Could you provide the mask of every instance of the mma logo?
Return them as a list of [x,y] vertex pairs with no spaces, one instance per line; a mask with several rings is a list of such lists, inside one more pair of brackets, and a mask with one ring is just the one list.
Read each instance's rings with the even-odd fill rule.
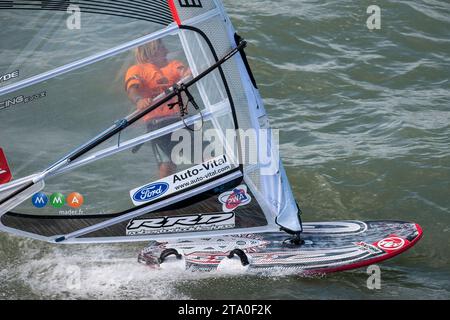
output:
[[180,7],[193,7],[202,8],[203,6],[201,2],[201,0],[179,0],[179,3]]

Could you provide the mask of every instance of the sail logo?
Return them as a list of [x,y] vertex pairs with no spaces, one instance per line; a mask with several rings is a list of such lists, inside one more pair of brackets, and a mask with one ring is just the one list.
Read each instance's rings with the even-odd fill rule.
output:
[[248,193],[246,185],[240,185],[232,191],[223,193],[219,197],[219,201],[223,204],[223,208],[222,208],[224,212],[231,212],[237,208],[246,205],[250,203],[252,199]]
[[202,8],[203,6],[201,2],[201,0],[179,0],[179,3],[180,7],[191,7]]
[[230,172],[233,168],[226,155],[222,155],[190,168],[146,185],[138,187],[130,191],[129,194],[132,201],[135,206],[140,206],[146,203],[149,203],[163,196],[170,196],[174,194],[180,193],[222,176]]
[[46,194],[42,193],[37,193],[32,197],[32,201],[33,205],[37,208],[43,208],[47,205],[48,201],[48,198]]
[[156,183],[148,185],[140,189],[136,192],[134,193],[133,198],[134,201],[140,203],[145,203],[156,199],[159,198],[165,194],[169,189],[169,184],[164,182],[159,182],[161,183]]
[[48,92],[44,91],[30,96],[26,96],[22,95],[6,99],[7,100],[0,101],[0,111],[4,109],[7,109],[16,106],[16,105],[25,104],[47,97],[47,93]]
[[203,214],[190,216],[176,217],[164,217],[148,219],[135,219],[130,221],[126,229],[127,236],[131,236],[152,234],[175,233],[186,232],[205,231],[226,229],[235,227],[235,213],[222,213],[220,214]]
[[11,182],[12,177],[7,161],[2,149],[0,147],[0,185],[3,184],[8,183],[10,180]]
[[66,199],[64,195],[60,193],[55,193],[50,196],[50,204],[55,208],[61,208],[65,205],[66,201]]
[[79,208],[83,205],[84,201],[84,197],[79,193],[75,192],[70,194],[69,194],[66,200],[68,206],[72,207],[73,208]]
[[16,70],[16,71],[2,75],[0,75],[0,83],[2,83],[19,77],[19,70]]
[[83,205],[84,201],[84,197],[80,193],[76,192],[71,193],[66,197],[61,193],[54,193],[49,197],[44,193],[40,192],[33,195],[31,199],[33,206],[40,209],[46,207],[49,202],[51,206],[57,209],[64,207],[66,205],[72,208],[79,208]]
[[196,178],[204,172],[206,177],[213,176],[213,170],[221,167],[226,166],[226,169],[229,169],[228,165],[228,161],[226,155],[224,155],[218,158],[213,159],[201,165],[185,171],[181,173],[173,175],[173,182],[174,184],[178,183],[182,183],[187,180]]

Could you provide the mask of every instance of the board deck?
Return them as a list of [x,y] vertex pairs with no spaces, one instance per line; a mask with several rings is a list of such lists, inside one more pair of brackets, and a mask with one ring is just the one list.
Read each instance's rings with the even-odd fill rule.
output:
[[297,246],[288,242],[289,235],[283,232],[240,235],[187,240],[177,240],[166,242],[153,242],[139,254],[139,261],[152,267],[160,268],[159,259],[162,252],[167,249],[176,249],[184,258],[186,270],[193,271],[215,271],[227,260],[230,252],[235,249],[239,249],[245,252],[250,262],[247,271],[264,272],[278,270],[292,270],[301,273],[326,273],[349,270],[367,266],[392,258],[414,246],[422,236],[422,230],[420,226],[414,223],[394,221],[339,221],[337,222],[326,222],[304,223],[303,245]]

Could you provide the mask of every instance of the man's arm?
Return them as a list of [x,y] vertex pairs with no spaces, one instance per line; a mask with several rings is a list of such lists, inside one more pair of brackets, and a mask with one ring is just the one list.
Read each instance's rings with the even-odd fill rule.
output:
[[180,80],[187,78],[192,76],[192,72],[191,69],[182,64],[177,68],[177,69],[179,73]]
[[142,110],[150,106],[151,102],[150,99],[143,98],[143,97],[139,95],[138,85],[134,85],[130,86],[127,92],[129,99],[137,106],[138,110]]

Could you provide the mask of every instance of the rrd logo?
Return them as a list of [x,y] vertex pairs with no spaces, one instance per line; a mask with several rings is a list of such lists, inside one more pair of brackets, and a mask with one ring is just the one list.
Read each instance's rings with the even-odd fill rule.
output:
[[216,214],[202,214],[190,216],[179,217],[164,217],[149,219],[135,219],[130,221],[126,229],[129,236],[134,235],[153,234],[169,232],[182,232],[203,230],[207,230],[231,228],[235,226],[235,213],[218,213]]

